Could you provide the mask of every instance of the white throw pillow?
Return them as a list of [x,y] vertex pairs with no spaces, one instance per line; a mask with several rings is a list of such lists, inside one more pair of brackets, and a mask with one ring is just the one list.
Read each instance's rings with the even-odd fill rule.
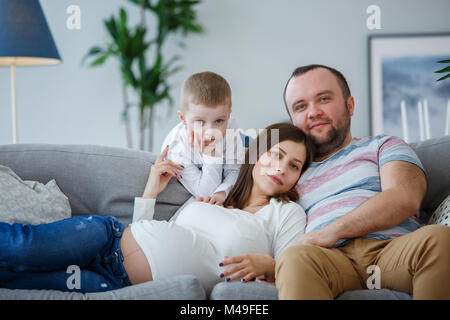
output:
[[441,224],[446,226],[450,226],[450,222],[449,218],[450,214],[450,195],[448,195],[444,201],[439,205],[432,215],[430,219],[428,224]]
[[24,181],[8,167],[0,166],[0,222],[15,223],[32,224],[34,225],[53,222],[59,220],[71,217],[71,210],[69,200],[61,191],[57,185],[55,180],[51,180],[45,185],[35,181]]

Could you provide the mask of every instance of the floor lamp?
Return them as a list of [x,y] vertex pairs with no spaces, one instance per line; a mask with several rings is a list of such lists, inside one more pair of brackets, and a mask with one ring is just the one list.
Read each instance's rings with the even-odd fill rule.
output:
[[11,67],[11,94],[13,138],[13,144],[18,143],[17,112],[16,85],[16,66],[25,66],[51,65],[60,63],[61,59],[52,36],[40,4],[38,0],[0,0],[0,66],[7,66]]

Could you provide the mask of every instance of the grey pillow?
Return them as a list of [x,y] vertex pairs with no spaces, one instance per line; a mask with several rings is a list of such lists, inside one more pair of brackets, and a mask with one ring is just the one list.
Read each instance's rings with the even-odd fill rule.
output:
[[35,181],[24,181],[8,167],[0,166],[0,221],[10,223],[16,222],[25,224],[28,223],[34,225],[53,222],[59,220],[71,217],[71,210],[69,200],[61,191],[57,185],[55,180],[51,180],[45,185]]

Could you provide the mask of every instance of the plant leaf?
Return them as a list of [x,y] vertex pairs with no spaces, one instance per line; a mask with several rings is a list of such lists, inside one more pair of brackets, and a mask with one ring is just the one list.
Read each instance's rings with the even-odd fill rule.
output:
[[88,53],[86,53],[82,59],[81,64],[83,65],[88,58],[92,56],[97,55],[101,53],[104,53],[103,49],[97,46],[95,46],[91,48]]
[[103,64],[109,57],[110,56],[110,52],[107,52],[107,53],[99,57],[93,61],[93,62],[89,65],[93,67],[94,66],[98,66]]
[[440,81],[446,79],[450,77],[450,74],[448,74],[438,79],[437,81]]
[[435,72],[435,73],[439,73],[450,72],[450,66],[448,66],[440,70],[436,71]]

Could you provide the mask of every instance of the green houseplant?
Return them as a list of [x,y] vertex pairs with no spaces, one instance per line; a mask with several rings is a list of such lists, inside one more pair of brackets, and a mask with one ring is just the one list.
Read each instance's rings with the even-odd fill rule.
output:
[[[128,148],[133,148],[130,125],[129,112],[130,107],[137,106],[139,110],[139,149],[144,151],[145,141],[145,129],[148,128],[148,139],[147,150],[151,151],[153,147],[154,106],[166,100],[172,105],[173,100],[170,94],[170,87],[168,80],[170,76],[180,70],[180,66],[173,66],[180,56],[165,57],[162,50],[169,35],[181,32],[183,36],[193,33],[202,33],[202,28],[196,21],[196,14],[193,7],[200,3],[200,0],[127,0],[139,6],[142,21],[136,26],[129,28],[126,9],[121,8],[118,17],[113,16],[103,22],[108,34],[108,39],[103,46],[93,46],[83,58],[83,62],[90,58],[90,66],[99,66],[106,62],[111,56],[118,59],[122,78],[123,100],[124,107],[122,115],[125,125]],[[145,13],[150,12],[156,17],[156,28],[151,39],[147,40],[147,35],[151,30],[146,26]],[[126,88],[132,88],[138,97],[138,103],[130,103]]]
[[[440,81],[446,79],[450,77],[450,65],[440,70],[434,72],[437,73],[445,73],[447,74],[443,76],[436,81]],[[450,64],[450,59],[448,60],[443,60],[437,62],[439,63],[446,63]]]

